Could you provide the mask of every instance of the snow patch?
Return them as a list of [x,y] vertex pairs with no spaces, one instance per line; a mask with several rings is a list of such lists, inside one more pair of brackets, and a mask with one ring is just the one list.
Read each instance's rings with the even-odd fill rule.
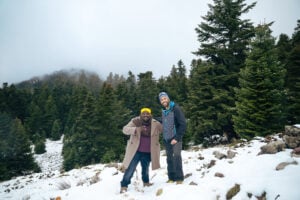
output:
[[56,141],[54,141],[47,139],[46,142],[46,152],[43,154],[38,154],[40,155],[35,154],[34,157],[36,161],[40,167],[42,172],[45,173],[61,170],[63,161],[62,153],[63,143],[63,135],[60,140]]

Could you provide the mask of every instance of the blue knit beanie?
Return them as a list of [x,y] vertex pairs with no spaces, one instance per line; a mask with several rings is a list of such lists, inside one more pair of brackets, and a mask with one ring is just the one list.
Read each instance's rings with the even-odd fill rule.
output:
[[159,100],[163,97],[168,97],[166,98],[170,99],[167,93],[165,92],[160,92],[159,95]]

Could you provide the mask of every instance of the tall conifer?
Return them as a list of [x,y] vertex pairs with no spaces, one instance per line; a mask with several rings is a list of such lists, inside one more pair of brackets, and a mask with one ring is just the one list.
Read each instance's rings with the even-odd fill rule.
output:
[[148,107],[152,109],[152,114],[155,116],[160,115],[160,108],[158,102],[157,104],[158,98],[158,91],[155,80],[154,80],[152,72],[148,71],[144,73],[140,73],[138,76],[139,79],[137,83],[136,105],[137,113],[135,114],[139,114],[140,109],[143,107]]
[[288,62],[286,66],[287,71],[286,80],[287,97],[288,97],[287,103],[288,105],[288,122],[289,124],[293,124],[300,123],[300,20],[298,20],[297,23],[297,28],[296,26],[295,31],[293,34],[291,42],[292,43],[292,47],[288,60]]
[[[238,74],[240,69],[244,63],[249,42],[254,35],[254,28],[251,22],[246,19],[242,19],[242,15],[248,12],[254,7],[256,3],[247,5],[244,0],[213,0],[214,5],[209,4],[209,10],[205,17],[201,17],[205,20],[195,29],[200,43],[200,47],[194,54],[205,58],[210,63],[209,67],[205,65],[197,65],[193,67],[203,67],[206,69],[200,70],[194,69],[198,74],[199,79],[191,82],[198,82],[199,87],[192,90],[208,91],[211,98],[207,99],[204,94],[199,94],[195,96],[196,91],[190,91],[193,98],[192,102],[188,96],[190,108],[194,102],[200,102],[204,105],[195,109],[199,111],[193,114],[193,118],[191,124],[197,124],[204,123],[202,127],[194,132],[201,142],[204,135],[217,134],[222,135],[225,131],[228,134],[234,134],[232,116],[235,110],[235,103],[234,88],[238,86]],[[203,82],[201,73],[205,73],[203,75],[209,84],[199,84]]]
[[272,23],[268,24],[260,25],[256,28],[256,36],[251,45],[251,51],[247,59],[245,68],[241,70],[239,82],[240,88],[236,90],[237,100],[236,104],[237,110],[237,114],[233,116],[235,131],[244,138],[250,139],[255,136],[264,136],[282,130],[284,122],[283,101],[284,103],[284,81],[285,71],[282,65],[278,61],[275,45],[275,38],[271,36],[271,31],[269,27]]

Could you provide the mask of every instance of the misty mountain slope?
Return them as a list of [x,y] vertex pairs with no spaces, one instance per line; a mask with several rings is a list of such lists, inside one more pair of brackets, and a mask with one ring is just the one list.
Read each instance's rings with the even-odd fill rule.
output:
[[[109,165],[99,164],[92,165],[60,174],[58,167],[62,160],[59,156],[40,156],[40,162],[46,167],[47,163],[43,158],[50,161],[49,168],[45,167],[42,173],[19,177],[11,180],[0,183],[0,199],[29,199],[33,200],[48,199],[54,198],[59,196],[63,200],[67,199],[71,200],[116,199],[126,199],[130,200],[145,199],[189,199],[221,200],[226,199],[226,192],[236,184],[240,185],[240,190],[232,199],[238,200],[243,199],[250,199],[255,200],[260,196],[264,196],[268,199],[292,200],[296,200],[300,199],[300,192],[298,188],[300,184],[300,158],[291,156],[291,149],[286,149],[275,154],[269,154],[257,155],[260,151],[260,147],[266,144],[263,138],[257,138],[251,142],[240,144],[236,147],[222,146],[204,149],[196,146],[187,151],[182,151],[184,173],[186,177],[184,183],[180,185],[166,183],[167,179],[165,151],[161,151],[161,169],[154,171],[150,170],[150,178],[154,185],[146,188],[142,187],[141,170],[139,165],[126,194],[119,194],[120,187],[120,183],[123,173],[118,170],[119,163]],[[53,142],[48,141],[47,144],[48,155],[51,149],[61,149],[62,145],[61,141]],[[289,163],[283,170],[276,170],[276,168],[282,162]],[[229,155],[236,155],[232,158],[228,158]],[[282,140],[276,136],[275,140]],[[57,161],[51,160],[57,157]],[[161,194],[157,195],[160,190]]]

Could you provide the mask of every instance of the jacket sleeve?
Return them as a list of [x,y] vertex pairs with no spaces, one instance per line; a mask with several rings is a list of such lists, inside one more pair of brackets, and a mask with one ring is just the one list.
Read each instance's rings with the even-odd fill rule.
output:
[[152,119],[154,120],[151,122],[156,123],[156,127],[159,134],[161,134],[163,130],[161,122],[156,119]]
[[134,119],[139,118],[137,117],[132,119],[131,120],[128,124],[123,127],[123,130],[122,130],[125,135],[132,135],[136,134],[136,130],[137,128],[135,124],[133,122]]
[[182,138],[186,130],[186,120],[183,112],[179,106],[177,104],[174,108],[175,122],[176,130],[176,134],[174,138],[177,141],[182,141]]

